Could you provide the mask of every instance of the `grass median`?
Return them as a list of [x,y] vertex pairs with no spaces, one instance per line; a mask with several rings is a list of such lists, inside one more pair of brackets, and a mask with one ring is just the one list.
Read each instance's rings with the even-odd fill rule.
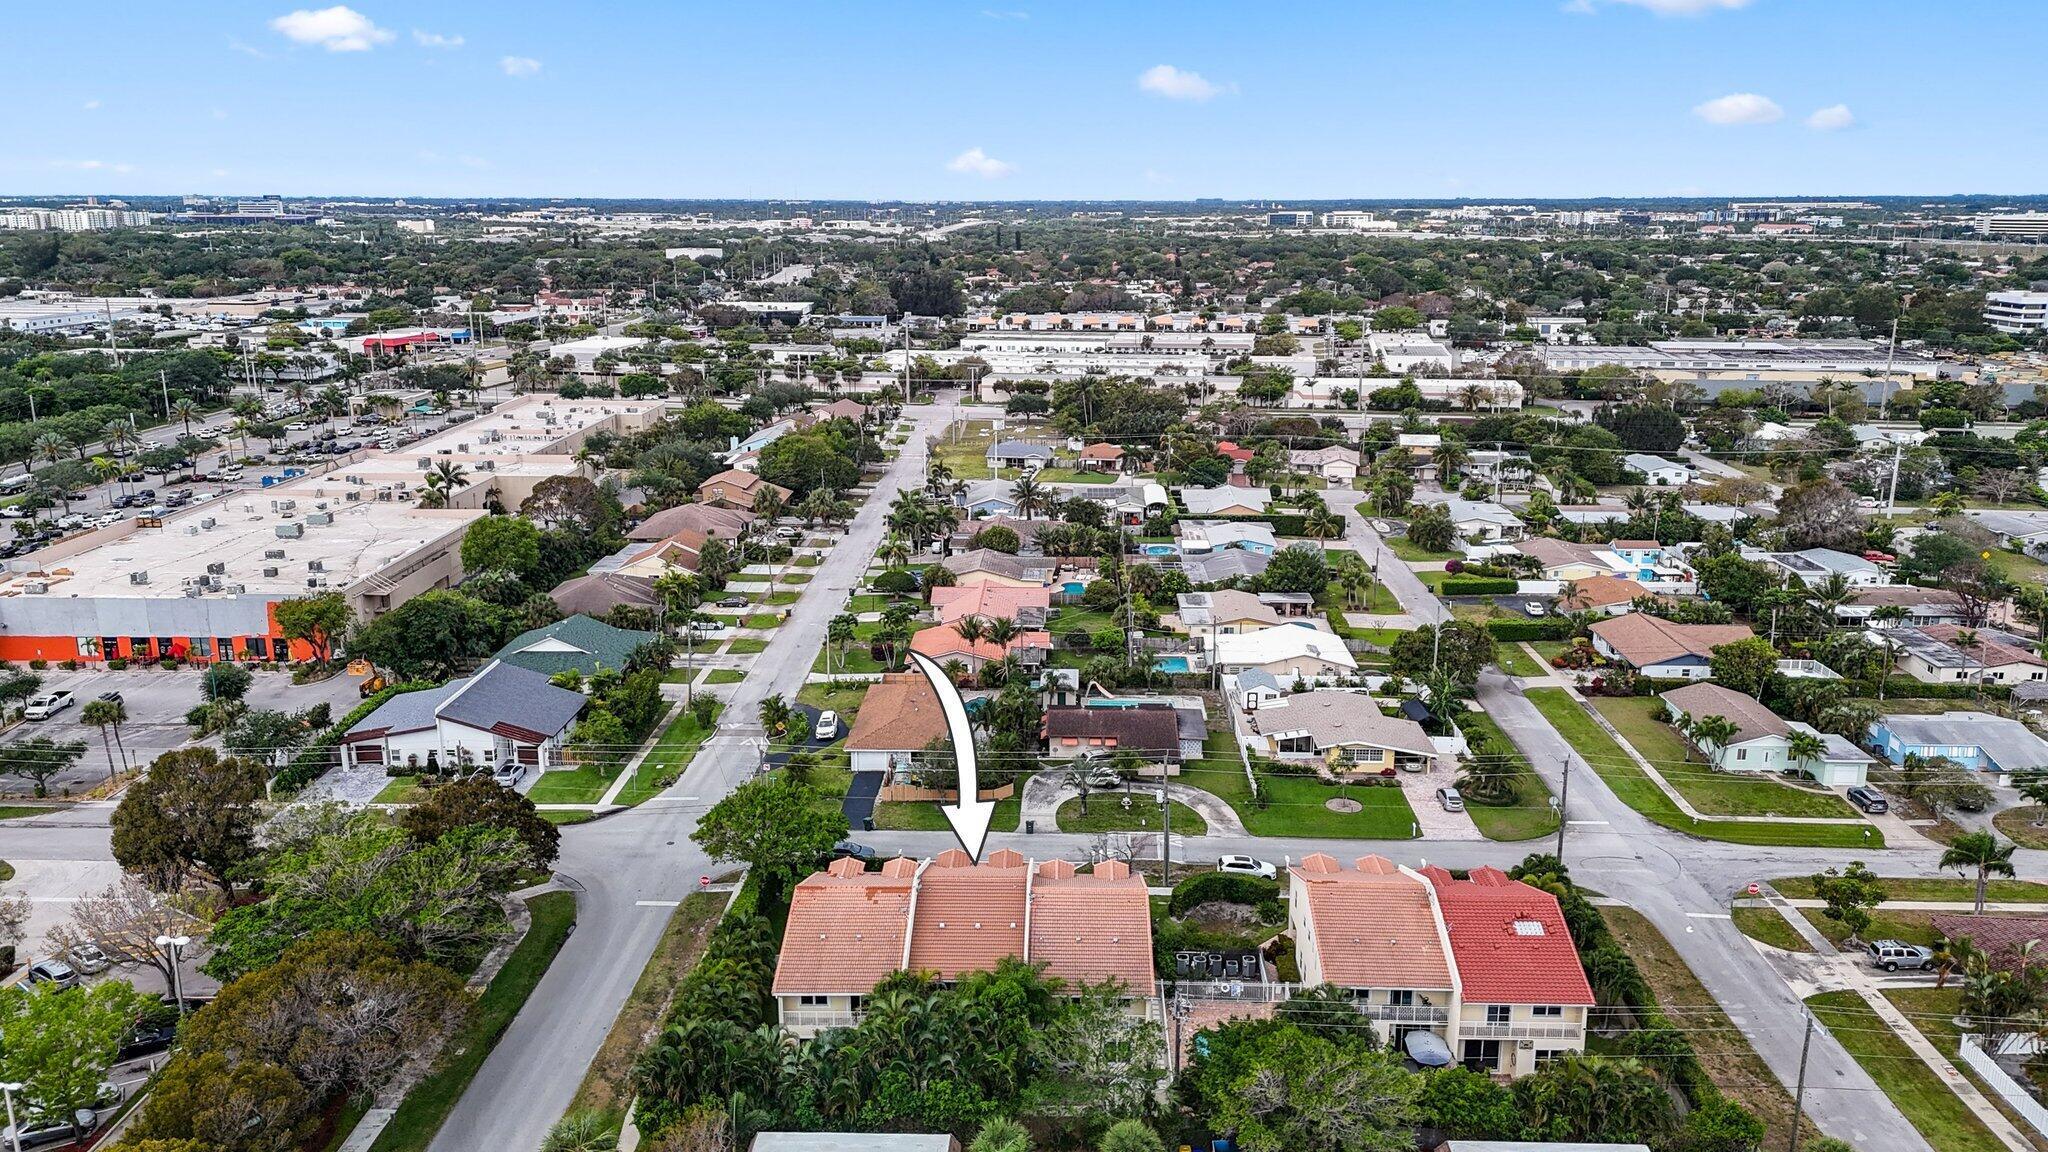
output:
[[481,1066],[532,993],[574,927],[577,912],[573,893],[547,892],[526,901],[531,917],[529,929],[478,1001],[467,1023],[452,1036],[435,1068],[408,1093],[391,1120],[372,1145],[370,1152],[424,1152],[464,1092],[469,1088]]
[[2004,1144],[1995,1136],[1855,991],[1837,991],[1818,994],[1805,1000],[1813,1012],[1937,1152],[2007,1152]]
[[1870,825],[1695,820],[1687,816],[1668,796],[1563,688],[1527,689],[1525,695],[1576,752],[1628,806],[1662,826],[1699,837],[1738,844],[1854,848],[1884,848],[1882,833]]

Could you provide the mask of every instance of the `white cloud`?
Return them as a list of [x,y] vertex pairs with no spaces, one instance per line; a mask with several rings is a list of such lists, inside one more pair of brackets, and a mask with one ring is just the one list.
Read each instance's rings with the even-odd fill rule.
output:
[[88,99],[82,103],[82,108],[88,111],[97,110],[102,106],[102,102],[98,99]]
[[974,175],[984,179],[997,179],[1011,174],[1016,170],[1014,165],[987,155],[981,147],[973,147],[961,153],[946,164],[948,170],[957,173]]
[[422,47],[452,49],[463,47],[465,40],[461,34],[442,34],[425,31],[415,28],[411,31],[414,42]]
[[1717,125],[1756,125],[1773,123],[1783,118],[1783,109],[1774,101],[1764,96],[1752,93],[1735,93],[1702,103],[1693,108],[1693,113],[1702,119]]
[[266,60],[270,58],[269,54],[241,40],[231,38],[228,43],[230,48],[235,51],[262,60]]
[[534,58],[508,55],[500,58],[499,65],[502,71],[508,76],[520,78],[530,77],[541,71],[542,63]]
[[1159,64],[1141,73],[1137,81],[1138,87],[1147,93],[1169,99],[1195,101],[1206,101],[1220,94],[1236,92],[1236,84],[1219,84],[1211,81],[1196,72],[1183,70],[1168,64]]
[[[1643,9],[1659,16],[1698,16],[1712,11],[1733,10],[1747,7],[1752,0],[1602,0],[1606,3],[1626,5]],[[1596,11],[1594,0],[1568,0],[1563,6],[1564,11],[1577,14],[1591,14]]]
[[125,174],[135,171],[131,164],[123,162],[111,162],[95,159],[86,160],[56,160],[51,162],[52,167],[82,171],[101,171]]
[[1847,105],[1840,103],[1818,109],[1805,118],[1805,124],[1810,128],[1821,131],[1835,131],[1852,127],[1856,122],[1854,115]]
[[1030,12],[1022,10],[1009,10],[983,9],[980,14],[987,19],[1001,21],[1025,21],[1030,19]]
[[377,26],[367,17],[343,4],[318,10],[300,9],[274,19],[269,23],[272,29],[294,42],[321,46],[331,52],[349,52],[366,51],[378,45],[391,42],[395,37],[393,33]]

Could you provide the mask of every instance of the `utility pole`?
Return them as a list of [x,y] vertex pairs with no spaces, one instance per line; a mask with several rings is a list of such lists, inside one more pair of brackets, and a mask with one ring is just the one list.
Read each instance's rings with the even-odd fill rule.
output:
[[1881,389],[1881,417],[1888,418],[1888,406],[1891,389],[1892,376],[1897,337],[1898,321],[1896,316],[1891,324],[1891,333],[1888,345],[1885,374]]
[[1894,440],[1894,459],[1892,464],[1887,502],[1887,516],[1895,515],[1896,493],[1901,465],[1904,444],[1903,440]]
[[167,371],[159,369],[160,387],[165,408],[166,422],[171,419],[171,404],[167,387]]
[[1567,821],[1567,807],[1569,795],[1569,786],[1571,767],[1571,758],[1568,753],[1563,759],[1563,774],[1561,792],[1557,808],[1559,822],[1557,832],[1557,844],[1555,854],[1561,863],[1564,858],[1564,838]]
[[1171,829],[1171,800],[1166,780],[1162,777],[1162,786],[1159,794],[1163,815],[1162,854],[1164,882],[1167,887],[1172,887],[1171,870],[1171,848],[1170,843]]
[[1789,1144],[1789,1152],[1798,1152],[1800,1140],[1800,1124],[1803,1113],[1803,1096],[1808,1056],[1814,1021],[1811,1011],[1803,1012],[1805,1024],[1795,1089],[1794,1112],[1791,1122],[1792,1129]]

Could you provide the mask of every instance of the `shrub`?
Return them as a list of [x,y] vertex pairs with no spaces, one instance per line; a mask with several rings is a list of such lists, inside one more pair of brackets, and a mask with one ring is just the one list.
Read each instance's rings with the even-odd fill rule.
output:
[[1205,903],[1218,902],[1236,903],[1258,908],[1263,904],[1277,901],[1280,889],[1277,882],[1247,875],[1217,872],[1204,872],[1191,877],[1175,886],[1169,905],[1169,914],[1182,916],[1190,909]]
[[1575,629],[1570,620],[1555,616],[1536,619],[1507,618],[1490,620],[1485,624],[1488,631],[1496,640],[1510,642],[1569,639]]
[[41,671],[47,669],[48,665],[48,661],[44,659],[39,658],[33,659],[29,662],[30,668],[37,671]]
[[106,665],[109,670],[118,671],[125,670],[128,665],[128,661],[124,658],[114,657],[106,660]]
[[1519,582],[1509,578],[1450,575],[1441,583],[1439,590],[1442,595],[1448,596],[1512,595],[1519,590]]

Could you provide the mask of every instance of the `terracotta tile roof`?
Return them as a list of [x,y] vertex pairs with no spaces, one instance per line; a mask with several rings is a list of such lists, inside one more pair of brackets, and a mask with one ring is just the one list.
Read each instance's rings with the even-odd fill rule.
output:
[[1576,581],[1572,596],[1560,600],[1560,607],[1568,611],[1579,611],[1633,602],[1636,598],[1651,595],[1649,589],[1631,578],[1601,575]]
[[924,628],[911,636],[911,650],[941,662],[953,657],[971,657],[986,661],[1000,660],[1006,653],[1035,648],[1050,650],[1052,643],[1050,634],[1043,631],[1021,632],[1005,647],[984,639],[969,642],[950,624]]
[[1120,460],[1124,454],[1124,449],[1112,444],[1099,442],[1087,445],[1079,454],[1079,458],[1085,460],[1102,460],[1111,461]]
[[992,969],[1004,957],[1025,957],[1026,869],[1020,855],[1005,850],[992,853],[986,863],[976,866],[964,852],[954,848],[934,859],[919,875],[908,968],[914,971],[930,971],[949,981],[969,972]]
[[1452,989],[1454,979],[1428,886],[1380,856],[1360,857],[1354,869],[1345,869],[1332,857],[1319,853],[1308,856],[1290,872],[1304,899],[1324,980],[1343,987],[1434,989]]
[[[1998,959],[2009,961],[2030,943],[2034,943],[2036,953],[2048,946],[2048,919],[2037,917],[2006,915],[1937,914],[1931,918],[1932,925],[1947,939],[1967,938],[1980,949]],[[2041,963],[2037,957],[2032,963]]]
[[1714,647],[1753,637],[1754,633],[1744,625],[1691,625],[1674,623],[1645,613],[1635,612],[1597,622],[1589,628],[1593,634],[1604,640],[1629,663],[1638,667],[1653,665],[1684,656],[1709,657]]
[[1063,860],[1040,863],[1031,890],[1029,960],[1046,965],[1046,973],[1072,984],[1097,983],[1114,977],[1135,994],[1152,995],[1154,984],[1150,906],[1146,882],[1118,860],[1098,863],[1089,875],[1077,875],[1073,865]]
[[775,994],[868,993],[878,981],[901,967],[913,885],[907,871],[865,873],[859,860],[844,859],[798,883],[792,890],[789,914],[773,987]]
[[1434,887],[1448,933],[1465,1003],[1592,1005],[1595,1001],[1555,897],[1492,868],[1475,869],[1468,880],[1460,881],[1438,866],[1421,869]]
[[966,617],[973,616],[989,619],[1016,619],[1024,608],[1036,608],[1042,612],[1050,610],[1050,590],[1045,588],[1022,588],[983,583],[966,586],[945,586],[932,589],[931,603],[941,624],[949,626]]
[[850,750],[887,751],[915,751],[926,747],[946,734],[945,720],[938,697],[922,673],[887,674],[871,687],[857,712],[844,746]]

